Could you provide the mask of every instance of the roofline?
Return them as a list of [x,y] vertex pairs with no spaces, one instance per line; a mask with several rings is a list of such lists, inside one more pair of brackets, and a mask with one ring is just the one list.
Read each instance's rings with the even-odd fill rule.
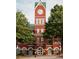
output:
[[42,1],[40,2],[39,1],[36,7],[35,6],[35,10],[38,6],[38,4],[39,6],[41,2],[41,5],[45,8],[45,7],[42,3]]

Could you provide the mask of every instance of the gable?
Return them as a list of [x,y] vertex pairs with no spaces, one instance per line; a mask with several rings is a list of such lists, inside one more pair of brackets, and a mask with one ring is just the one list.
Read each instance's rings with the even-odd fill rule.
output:
[[41,2],[39,5],[39,2],[35,2],[35,7],[36,7],[41,4],[42,5],[46,8],[46,2]]

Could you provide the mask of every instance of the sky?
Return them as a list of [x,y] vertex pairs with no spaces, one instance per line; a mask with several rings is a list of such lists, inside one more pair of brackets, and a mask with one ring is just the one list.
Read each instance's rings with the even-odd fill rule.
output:
[[[38,2],[40,0],[16,0],[16,11],[19,10],[23,12],[28,20],[28,21],[30,24],[34,24],[34,8],[35,2]],[[54,5],[59,4],[59,5],[63,5],[63,0],[41,0],[42,2],[46,2],[46,21],[48,21],[48,17],[50,16],[50,12],[51,8],[55,7],[54,6]]]

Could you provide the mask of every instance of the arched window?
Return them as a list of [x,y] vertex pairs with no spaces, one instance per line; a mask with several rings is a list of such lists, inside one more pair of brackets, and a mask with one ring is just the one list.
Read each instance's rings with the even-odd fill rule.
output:
[[44,24],[44,19],[42,17],[41,22],[41,24]]
[[36,23],[37,25],[39,21],[37,20],[39,19],[36,19]]

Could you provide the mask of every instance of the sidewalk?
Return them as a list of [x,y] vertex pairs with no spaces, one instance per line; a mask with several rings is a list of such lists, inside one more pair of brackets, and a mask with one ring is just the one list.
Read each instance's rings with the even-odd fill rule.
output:
[[37,56],[36,58],[33,56],[29,57],[31,56],[17,56],[16,59],[64,59],[61,57],[55,56],[51,55],[53,56]]

